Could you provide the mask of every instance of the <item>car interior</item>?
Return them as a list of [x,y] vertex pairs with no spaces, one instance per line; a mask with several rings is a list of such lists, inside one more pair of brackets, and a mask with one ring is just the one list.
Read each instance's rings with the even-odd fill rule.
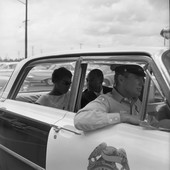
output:
[[[143,92],[142,100],[143,100],[142,104],[143,108],[142,112],[145,113],[141,119],[144,120],[149,118],[150,120],[154,117],[158,118],[158,112],[162,107],[166,105],[166,100],[156,79],[156,77],[150,69],[149,64],[144,62],[128,61],[125,62],[120,60],[115,61],[113,60],[103,60],[103,58],[96,60],[91,60],[90,58],[82,60],[81,58],[69,61],[63,60],[65,61],[41,62],[36,62],[27,68],[27,74],[25,74],[25,80],[22,81],[22,84],[16,95],[15,100],[35,104],[35,102],[41,95],[49,92],[52,88],[52,83],[45,83],[51,81],[51,75],[54,69],[63,66],[70,70],[72,72],[73,76],[72,84],[70,88],[70,95],[69,110],[76,113],[80,108],[82,91],[86,88],[86,77],[89,71],[95,68],[101,69],[104,75],[104,85],[109,87],[113,87],[114,81],[114,69],[117,65],[128,64],[138,64],[142,66],[147,74],[145,81],[145,86]],[[149,110],[149,113],[156,113],[154,114],[146,114],[146,109]],[[50,70],[49,68],[55,68]],[[168,110],[170,110],[168,107],[167,106]]]

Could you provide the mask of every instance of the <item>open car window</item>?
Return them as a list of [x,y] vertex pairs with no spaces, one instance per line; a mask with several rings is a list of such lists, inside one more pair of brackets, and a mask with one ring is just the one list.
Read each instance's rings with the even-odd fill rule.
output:
[[150,83],[149,95],[149,99],[148,99],[150,103],[159,102],[163,102],[165,99],[163,93],[157,80],[154,74],[150,75],[151,80]]
[[38,64],[31,68],[23,81],[22,85],[21,85],[18,93],[16,97],[16,100],[22,101],[24,102],[35,103],[35,102],[41,95],[49,93],[52,89],[53,88],[53,84],[51,79],[53,71],[58,68],[63,67],[67,68],[72,74],[74,77],[75,62],[60,62],[58,63],[44,63]]
[[[143,126],[150,129],[154,129],[166,131],[169,131],[169,129],[167,129],[167,125],[165,121],[164,123],[164,120],[170,119],[170,109],[165,97],[163,94],[163,93],[157,80],[155,75],[153,74],[149,74],[150,78],[149,92],[147,105],[145,118],[144,121],[145,121],[143,125],[143,121],[141,125],[142,126]],[[161,128],[159,128],[160,126],[161,124]]]

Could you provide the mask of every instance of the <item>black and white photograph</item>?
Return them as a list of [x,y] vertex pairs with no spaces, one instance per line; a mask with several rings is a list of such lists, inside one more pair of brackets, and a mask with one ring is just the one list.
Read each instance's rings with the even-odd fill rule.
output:
[[0,170],[170,170],[170,0],[165,0],[0,0]]

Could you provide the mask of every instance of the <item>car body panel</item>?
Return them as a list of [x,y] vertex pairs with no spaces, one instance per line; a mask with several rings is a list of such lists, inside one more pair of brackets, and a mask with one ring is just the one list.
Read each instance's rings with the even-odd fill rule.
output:
[[[17,114],[33,119],[52,125],[59,120],[62,119],[67,111],[59,110],[57,111],[59,111],[56,115],[57,109],[45,107],[39,108],[39,105],[31,105],[28,103],[24,102],[23,101],[21,106],[21,102],[19,102],[11,100],[6,100],[6,102],[0,103],[0,109],[7,110],[11,112],[15,112]],[[50,117],[48,113],[48,112],[50,108]],[[21,111],[22,109],[22,113]]]
[[[20,169],[19,167],[21,166],[21,170],[27,165],[30,168],[34,167],[42,169],[41,167],[45,168],[46,152],[47,146],[48,134],[51,128],[55,123],[63,118],[65,114],[65,110],[63,113],[56,114],[56,109],[44,107],[42,110],[37,109],[38,104],[33,107],[28,103],[22,102],[22,106],[20,102],[8,100],[4,103],[0,103],[0,121],[1,131],[0,129],[1,136],[0,149],[6,150],[7,148],[10,149],[9,153],[13,152],[14,158],[16,159],[12,159],[11,165],[9,168],[13,167],[14,168]],[[16,164],[18,158],[22,164]],[[29,152],[24,152],[25,149],[28,149]],[[46,113],[50,111],[50,115]],[[6,165],[2,165],[2,167],[6,167]],[[4,156],[1,153],[0,156]],[[7,160],[9,159],[7,156]]]
[[[100,144],[104,142],[109,146],[114,147],[118,149],[123,148],[126,152],[130,170],[150,170],[152,169],[157,170],[164,169],[168,170],[170,168],[169,161],[169,151],[170,147],[169,143],[170,137],[168,133],[164,132],[160,132],[153,130],[149,130],[144,128],[126,124],[120,124],[113,127],[108,127],[101,130],[98,130],[94,132],[87,133],[83,133],[79,135],[61,129],[57,134],[52,128],[49,136],[50,140],[48,140],[47,161],[47,169],[54,170],[59,164],[61,170],[68,169],[76,169],[74,170],[83,169],[87,169],[89,163],[88,159],[93,150]],[[59,156],[56,157],[56,153],[59,153]],[[51,151],[55,148],[55,153]],[[72,149],[70,151],[70,144]],[[56,135],[56,138],[53,137]],[[57,147],[62,146],[64,147]]]
[[[48,134],[50,127],[48,124],[44,124],[41,122],[18,115],[13,112],[10,112],[6,110],[0,109],[0,134],[1,132],[0,141],[0,153],[1,161],[4,160],[1,164],[1,168],[4,169],[16,169],[21,170],[26,168],[27,169],[33,169],[39,167],[43,167],[45,168],[46,153]],[[26,153],[25,150],[29,150]]]

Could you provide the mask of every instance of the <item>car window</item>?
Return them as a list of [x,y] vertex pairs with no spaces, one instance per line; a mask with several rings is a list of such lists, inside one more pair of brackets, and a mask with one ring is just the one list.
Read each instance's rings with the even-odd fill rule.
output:
[[[52,79],[51,81],[52,74],[54,70],[60,67],[64,67],[71,71],[72,75],[74,75],[74,72],[75,62],[71,63],[47,63],[39,64],[33,67],[29,72],[25,78],[21,87],[19,90],[19,92],[16,97],[16,100],[18,100],[26,102],[33,103],[42,95],[48,93],[52,90],[53,86]],[[54,67],[53,68],[53,69],[50,68]],[[70,66],[71,64],[71,68]]]
[[[103,85],[105,86],[112,87],[114,82],[114,71],[111,70],[111,65],[109,64],[106,65],[98,64],[89,63],[87,67],[86,74],[86,79],[88,74],[91,70],[96,69],[98,69],[102,71],[104,76],[104,78]],[[86,82],[85,80],[84,87],[85,89],[86,87]]]
[[152,75],[150,84],[149,95],[149,99],[148,99],[150,103],[159,102],[165,101],[164,100],[164,96],[163,95],[160,87],[155,76],[153,75]]
[[149,94],[148,99],[147,110],[146,121],[153,126],[157,126],[158,123],[164,119],[170,119],[170,110],[169,106],[166,102],[165,96],[164,96],[162,91],[156,78],[152,73],[151,80],[149,88]]

